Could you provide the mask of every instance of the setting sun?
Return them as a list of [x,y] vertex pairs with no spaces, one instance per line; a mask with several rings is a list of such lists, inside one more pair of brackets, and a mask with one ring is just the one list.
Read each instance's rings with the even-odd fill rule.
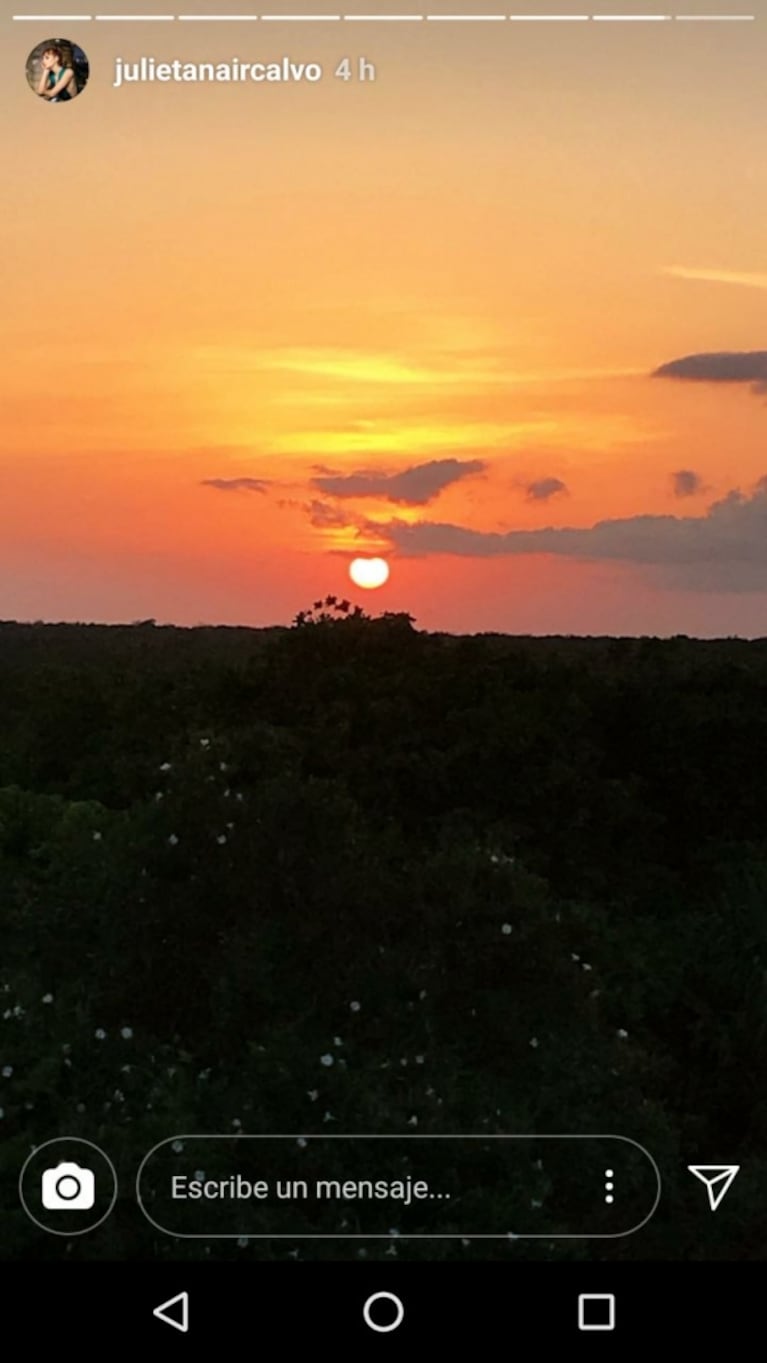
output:
[[349,569],[349,575],[353,583],[361,588],[374,589],[382,586],[388,581],[390,569],[388,564],[383,558],[374,558],[370,559],[358,558],[351,562]]

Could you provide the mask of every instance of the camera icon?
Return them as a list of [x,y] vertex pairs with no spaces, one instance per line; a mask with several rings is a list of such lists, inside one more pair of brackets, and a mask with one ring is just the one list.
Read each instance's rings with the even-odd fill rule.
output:
[[42,1172],[42,1205],[48,1210],[88,1210],[93,1208],[95,1200],[95,1177],[93,1172],[76,1164],[65,1161]]

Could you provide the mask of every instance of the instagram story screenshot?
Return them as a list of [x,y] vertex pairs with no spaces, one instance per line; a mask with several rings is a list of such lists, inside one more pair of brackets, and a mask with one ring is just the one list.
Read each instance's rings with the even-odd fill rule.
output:
[[341,1358],[451,1346],[485,1359],[501,1345],[612,1357],[676,1341],[744,1352],[759,1324],[767,1247],[767,11],[765,0],[595,0],[410,4],[394,0],[224,1],[105,0],[107,9],[1,0],[0,444],[0,1305],[5,1325],[39,1348],[72,1344],[95,1358],[117,1330],[128,1346],[333,1348]]

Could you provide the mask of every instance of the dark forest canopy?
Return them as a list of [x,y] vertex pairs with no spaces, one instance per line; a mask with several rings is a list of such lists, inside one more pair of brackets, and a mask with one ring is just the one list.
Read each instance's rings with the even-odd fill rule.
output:
[[[758,1088],[767,1034],[767,640],[454,636],[421,632],[405,614],[370,620],[319,602],[294,627],[272,628],[0,624],[0,983],[7,1017],[3,1056],[14,1072],[0,1093],[8,1177],[25,1149],[60,1127],[88,1137],[99,1123],[104,1144],[130,1162],[172,1130],[216,1130],[236,1119],[249,1130],[322,1130],[325,1113],[348,1130],[431,1131],[615,1130],[647,1144],[664,1168],[664,1210],[639,1237],[614,1243],[613,1257],[758,1257],[767,1238],[767,1102]],[[685,1163],[734,1159],[750,1170],[741,1199],[731,1194],[701,1236],[700,1205]],[[588,1247],[570,1244],[541,1254],[588,1258]],[[130,1252],[156,1253],[140,1225]],[[126,1075],[126,1025],[137,1062]],[[322,1067],[328,1052],[346,1062]]]

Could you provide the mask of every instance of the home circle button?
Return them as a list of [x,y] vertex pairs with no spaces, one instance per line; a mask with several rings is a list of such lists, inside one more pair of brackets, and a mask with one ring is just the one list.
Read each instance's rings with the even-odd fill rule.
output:
[[378,1333],[388,1333],[398,1329],[404,1317],[404,1306],[399,1297],[389,1292],[382,1291],[372,1294],[365,1302],[363,1309],[363,1318],[370,1329]]

